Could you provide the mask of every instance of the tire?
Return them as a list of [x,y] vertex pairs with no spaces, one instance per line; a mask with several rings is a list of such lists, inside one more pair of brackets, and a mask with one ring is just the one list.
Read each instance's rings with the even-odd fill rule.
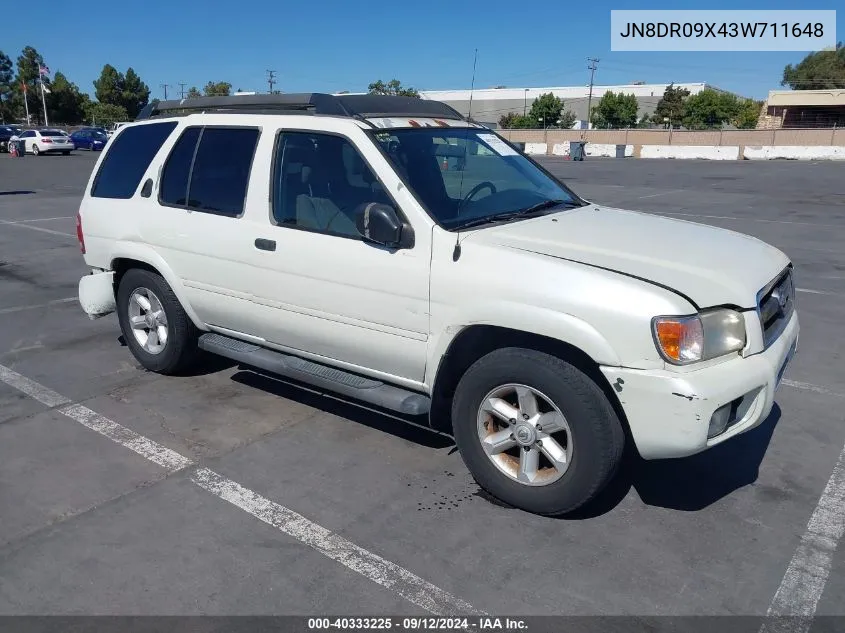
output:
[[32,148],[32,152],[34,156],[39,156],[40,154],[40,152],[38,146],[34,143],[33,142]]
[[[537,514],[554,516],[572,512],[594,498],[612,478],[620,463],[625,442],[624,431],[611,403],[592,379],[572,365],[557,357],[524,348],[502,348],[489,353],[471,366],[460,380],[453,399],[452,414],[454,437],[465,464],[479,485],[490,494],[510,505]],[[510,443],[517,437],[529,443],[532,436],[523,429],[530,421],[504,422],[480,410],[490,394],[507,393],[513,386],[515,395],[502,397],[516,402],[516,390],[532,390],[541,406],[533,410],[547,411],[548,430],[556,425],[567,428],[542,436],[539,425],[532,432],[535,439],[546,437],[546,447],[534,442],[527,450],[519,444],[492,458],[482,445],[481,434],[511,430]],[[525,483],[506,473],[498,464],[506,463],[516,468],[517,477],[522,466],[523,452],[528,455],[535,451],[540,469],[532,483]],[[546,455],[553,448],[567,452],[566,467],[556,468]],[[497,422],[493,430],[486,430],[491,421]],[[562,423],[556,411],[555,407],[563,417]]]
[[[197,345],[198,331],[183,309],[171,287],[160,275],[143,269],[130,269],[123,276],[119,284],[116,303],[119,321],[124,338],[133,355],[144,368],[150,371],[167,375],[183,372],[195,362],[199,355],[199,350]],[[138,311],[140,306],[131,299],[136,291],[146,298],[155,307],[155,302],[149,298],[149,292],[158,301],[166,317],[166,324],[162,326],[166,331],[166,339],[160,351],[147,351],[136,336],[136,332],[144,333],[143,328],[134,329],[130,321],[132,310]],[[156,327],[156,341],[161,330]]]
[[61,153],[65,156],[69,156],[70,155],[70,151],[64,151]]

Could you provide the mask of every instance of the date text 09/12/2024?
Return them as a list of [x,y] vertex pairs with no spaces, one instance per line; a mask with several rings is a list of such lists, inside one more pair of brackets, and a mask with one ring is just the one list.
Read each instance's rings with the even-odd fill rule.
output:
[[527,625],[525,620],[519,618],[481,616],[472,618],[464,617],[404,617],[400,618],[380,617],[341,617],[309,618],[307,625],[308,630],[389,630],[406,631],[429,630],[462,630],[466,631],[527,630]]

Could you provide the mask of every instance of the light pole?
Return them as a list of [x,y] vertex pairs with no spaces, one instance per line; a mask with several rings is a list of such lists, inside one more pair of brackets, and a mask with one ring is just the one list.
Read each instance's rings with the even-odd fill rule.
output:
[[524,111],[523,116],[526,116],[527,112],[527,94],[529,90],[530,89],[526,88],[524,90]]

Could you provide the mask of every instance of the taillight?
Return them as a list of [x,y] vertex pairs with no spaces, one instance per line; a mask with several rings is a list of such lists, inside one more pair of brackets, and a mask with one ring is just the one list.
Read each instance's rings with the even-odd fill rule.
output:
[[40,140],[44,143],[52,143],[52,139],[48,138],[43,138]]
[[86,254],[86,251],[82,226],[81,214],[78,213],[76,217],[76,232],[78,240],[79,241],[82,254]]

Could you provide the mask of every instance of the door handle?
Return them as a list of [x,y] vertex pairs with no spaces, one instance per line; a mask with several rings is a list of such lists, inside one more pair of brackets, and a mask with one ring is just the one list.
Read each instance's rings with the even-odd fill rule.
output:
[[255,247],[260,250],[275,251],[276,247],[276,241],[262,238],[255,238]]

